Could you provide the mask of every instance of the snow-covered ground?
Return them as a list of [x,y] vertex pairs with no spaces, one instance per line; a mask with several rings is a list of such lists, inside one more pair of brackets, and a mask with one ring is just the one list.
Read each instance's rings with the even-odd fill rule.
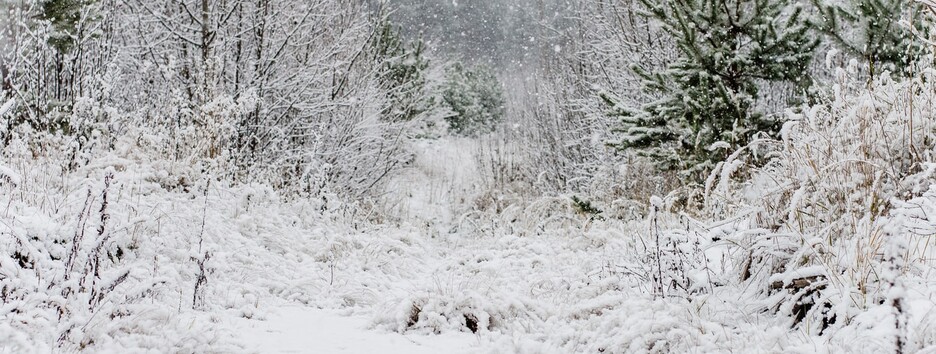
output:
[[413,147],[416,152],[414,162],[399,175],[394,176],[386,188],[386,194],[383,207],[392,211],[395,215],[412,223],[427,225],[436,233],[449,233],[445,226],[452,226],[457,222],[456,218],[466,212],[466,206],[482,187],[476,155],[477,142],[470,138],[447,137],[440,140],[418,140],[413,143]]
[[452,332],[439,335],[405,334],[371,329],[371,319],[366,316],[356,315],[348,311],[328,310],[291,305],[268,309],[265,320],[238,318],[229,319],[221,324],[243,343],[245,351],[261,353],[380,353],[425,354],[448,353],[456,354],[471,353],[477,349],[479,338],[469,333]]
[[[0,175],[0,352],[39,353],[54,351],[130,352],[469,353],[705,353],[933,352],[936,348],[936,165],[906,151],[932,151],[930,130],[908,128],[935,120],[931,107],[901,103],[913,94],[915,102],[936,102],[931,89],[920,90],[912,83],[883,82],[872,91],[837,91],[831,102],[791,115],[780,140],[763,142],[772,158],[765,166],[752,167],[738,152],[717,166],[703,188],[640,200],[584,194],[590,209],[574,194],[497,189],[490,181],[481,140],[445,137],[407,142],[415,155],[403,172],[392,176],[375,205],[345,200],[331,193],[311,197],[286,194],[262,183],[232,183],[211,175],[189,161],[153,158],[132,138],[119,139],[113,148],[72,167],[57,154],[35,156],[25,139],[11,141]],[[703,205],[686,207],[692,199]]]
[[[890,306],[859,305],[832,309],[850,314],[852,325],[831,328],[825,336],[817,337],[812,324],[792,328],[793,319],[769,310],[778,298],[737,280],[734,265],[740,252],[732,244],[713,239],[744,228],[745,220],[737,218],[701,226],[685,214],[660,212],[629,220],[603,219],[576,212],[567,198],[541,198],[494,213],[465,212],[477,183],[472,174],[470,141],[423,142],[413,169],[390,185],[407,217],[370,224],[338,204],[306,199],[283,199],[266,186],[203,184],[174,189],[173,167],[126,159],[108,159],[58,179],[51,167],[10,166],[18,184],[5,186],[2,218],[5,231],[15,236],[6,246],[21,258],[0,258],[1,270],[18,277],[5,279],[4,286],[16,285],[15,291],[0,309],[0,347],[10,352],[44,352],[53,347],[111,352],[140,351],[297,353],[361,353],[798,352],[824,351],[877,352],[893,347]],[[936,298],[925,262],[905,278],[906,328],[921,348],[934,341]],[[684,258],[663,259],[675,283],[684,275],[690,290],[660,298],[653,286],[652,245],[661,235],[675,241]],[[930,197],[923,196],[900,210],[904,218],[926,219]],[[67,250],[58,245],[84,234],[78,243],[89,253],[69,267]],[[97,277],[85,272],[95,264],[95,249],[103,244]],[[932,259],[932,245],[916,256]],[[85,280],[57,283],[62,276]],[[854,302],[856,293],[842,293]],[[932,243],[922,238],[918,247]]]
[[512,353],[936,353],[936,53],[935,0],[690,1],[520,0],[425,1],[421,0],[184,0],[158,1],[0,0],[0,255],[0,353]]

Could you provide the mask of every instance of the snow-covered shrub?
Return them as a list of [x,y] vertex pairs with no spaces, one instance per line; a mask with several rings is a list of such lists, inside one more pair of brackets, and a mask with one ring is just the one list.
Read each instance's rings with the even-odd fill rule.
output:
[[417,332],[440,333],[451,331],[458,331],[476,333],[505,330],[518,321],[526,320],[536,312],[521,301],[505,298],[493,297],[491,292],[482,292],[468,288],[438,289],[415,295],[410,299],[405,299],[398,302],[399,307],[375,320],[377,324],[398,332],[413,331]]
[[[870,313],[897,310],[892,316],[902,316],[903,311],[894,299],[898,283],[908,287],[923,286],[923,279],[915,275],[923,249],[910,230],[925,226],[904,217],[908,203],[928,191],[933,183],[934,135],[933,79],[936,72],[926,66],[917,77],[898,82],[891,80],[886,72],[868,85],[858,77],[857,61],[853,61],[847,69],[836,69],[837,79],[822,102],[788,115],[790,119],[783,127],[781,141],[765,141],[752,143],[767,146],[771,162],[757,168],[739,184],[731,182],[737,166],[729,160],[719,166],[709,181],[708,210],[714,217],[727,219],[710,235],[736,246],[733,259],[736,279],[760,288],[766,298],[762,308],[792,316],[794,324],[802,324],[811,333],[828,333],[833,337],[853,333]],[[898,343],[883,339],[878,348],[898,346],[897,351],[908,350],[924,345],[912,332],[890,320],[876,326],[888,326],[893,330],[873,332],[875,336],[911,336]],[[889,253],[890,248],[911,245],[905,252]]]
[[341,198],[287,198],[267,184],[233,184],[215,179],[190,178],[197,166],[150,160],[146,151],[131,147],[122,154],[101,154],[88,164],[69,171],[55,161],[63,156],[9,156],[0,172],[0,200],[4,206],[0,219],[0,321],[0,350],[28,353],[45,350],[138,351],[239,352],[229,333],[215,324],[219,317],[263,318],[267,304],[290,302],[322,307],[368,306],[379,302],[399,278],[413,278],[426,248],[416,229],[395,230],[388,235],[354,213],[343,214]]
[[[197,351],[212,347],[226,348],[201,321],[184,320],[189,314],[179,314],[172,303],[164,302],[175,279],[152,273],[153,242],[159,242],[143,235],[158,228],[157,222],[125,213],[129,199],[121,196],[126,186],[116,180],[112,171],[87,184],[71,197],[60,193],[63,187],[76,188],[44,174],[50,169],[36,168],[28,171],[22,183],[13,190],[7,189],[4,199],[8,206],[2,217],[5,226],[0,239],[0,296],[4,305],[0,309],[4,338],[0,348],[28,352],[51,348],[70,350],[101,348],[151,348],[171,346]],[[187,332],[190,324],[203,329],[204,333]],[[33,190],[37,183],[44,183],[45,190]],[[46,199],[51,203],[35,203]]]
[[[377,194],[381,183],[412,159],[405,142],[416,135],[434,133],[421,116],[440,121],[442,112],[422,113],[440,90],[428,84],[438,69],[429,66],[420,47],[400,53],[393,42],[381,53],[371,34],[381,22],[373,22],[361,5],[327,0],[312,1],[276,0],[261,2],[184,1],[178,5],[142,1],[27,1],[2,5],[10,20],[0,24],[3,35],[1,60],[4,108],[10,96],[16,100],[0,134],[4,145],[21,140],[35,156],[61,153],[72,157],[60,160],[73,169],[89,162],[89,156],[116,149],[116,145],[131,146],[157,160],[169,160],[191,168],[190,181],[208,176],[249,183],[261,181],[298,195],[333,194],[357,198]],[[382,119],[395,109],[410,111],[405,119]],[[206,19],[193,26],[190,10],[197,8]],[[207,14],[226,13],[218,18]]]
[[568,342],[561,346],[567,350],[577,352],[626,353],[666,353],[698,351],[716,351],[720,349],[718,343],[727,339],[728,335],[721,332],[722,326],[716,323],[685,315],[683,307],[684,303],[676,302],[652,301],[639,298],[622,301],[598,316],[580,322]]

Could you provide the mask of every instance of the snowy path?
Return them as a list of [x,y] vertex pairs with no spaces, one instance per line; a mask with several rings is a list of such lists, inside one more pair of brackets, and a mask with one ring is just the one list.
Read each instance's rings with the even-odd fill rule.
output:
[[[383,353],[430,354],[443,353],[452,354],[475,353],[481,351],[482,341],[477,336],[462,332],[446,332],[440,335],[430,335],[410,333],[404,334],[369,328],[374,316],[360,314],[346,315],[347,311],[321,309],[291,305],[271,309],[263,320],[252,320],[239,317],[225,322],[238,341],[244,344],[247,352],[272,353]],[[477,184],[477,169],[473,162],[476,148],[473,141],[465,139],[457,139],[443,143],[431,141],[422,142],[416,145],[417,157],[416,162],[403,177],[392,181],[388,189],[400,199],[391,201],[401,214],[438,229],[434,232],[446,232],[450,227],[457,204],[455,195],[464,195]]]
[[466,333],[447,333],[440,335],[428,335],[402,334],[368,329],[369,319],[359,316],[346,316],[335,310],[324,310],[295,306],[287,306],[271,311],[265,320],[253,320],[239,318],[227,323],[238,340],[245,344],[247,352],[270,353],[379,353],[434,354],[439,353],[458,354],[477,352],[478,340],[474,335]]

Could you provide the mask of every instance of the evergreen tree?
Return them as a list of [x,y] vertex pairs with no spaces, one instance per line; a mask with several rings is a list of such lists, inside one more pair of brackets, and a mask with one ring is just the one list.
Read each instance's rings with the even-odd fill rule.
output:
[[496,124],[502,120],[505,113],[505,101],[500,83],[497,78],[490,70],[483,66],[476,66],[472,68],[467,68],[460,63],[455,63],[449,68],[442,95],[444,103],[453,111],[446,119],[452,132],[461,135],[475,135],[493,130]]
[[659,98],[640,107],[626,107],[609,94],[601,94],[602,99],[612,107],[612,114],[621,117],[622,125],[615,129],[620,139],[610,144],[621,149],[636,150],[641,154],[651,156],[666,169],[678,169],[699,178],[727,151],[745,145],[756,132],[776,133],[780,125],[754,109],[760,81],[788,81],[803,87],[809,84],[806,69],[818,42],[811,37],[800,7],[791,7],[784,0],[671,0],[663,1],[641,0],[648,13],[677,44],[679,59],[660,72],[649,72],[636,65],[633,69],[644,81],[644,89]]
[[[835,44],[839,48],[854,56],[861,58],[867,63],[867,74],[872,77],[886,69],[902,75],[907,73],[910,64],[920,59],[925,52],[922,42],[914,40],[914,32],[925,33],[927,29],[923,22],[924,7],[920,2],[904,0],[849,0],[843,1],[811,0],[818,13],[812,21],[815,27]],[[900,24],[901,19],[906,19],[912,28]]]
[[48,44],[61,53],[65,53],[70,51],[74,45],[74,38],[79,35],[77,32],[79,23],[82,19],[81,11],[84,7],[93,3],[93,0],[43,0],[41,3],[41,12],[40,17],[45,20],[49,21],[52,26],[52,31],[48,39]]
[[425,47],[421,40],[409,42],[402,35],[400,30],[396,28],[388,21],[384,20],[378,27],[378,32],[372,43],[375,63],[379,68],[378,78],[383,88],[387,93],[388,102],[383,113],[385,119],[396,121],[408,121],[431,108],[434,103],[431,95],[425,92],[428,84],[427,71],[430,63],[425,54]]

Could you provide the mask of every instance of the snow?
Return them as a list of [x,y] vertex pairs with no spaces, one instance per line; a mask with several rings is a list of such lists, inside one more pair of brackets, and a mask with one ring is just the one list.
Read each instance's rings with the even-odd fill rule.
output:
[[[3,105],[0,105],[0,117],[4,116],[5,115],[13,109],[15,105],[15,99],[11,98],[6,101]],[[1,95],[0,95],[1,98],[3,96]]]
[[[496,203],[510,203],[500,212],[472,210],[486,197],[478,171],[479,140],[446,138],[416,143],[413,165],[387,185],[389,205],[405,218],[370,224],[345,215],[338,201],[325,206],[319,199],[283,199],[267,185],[195,184],[191,191],[164,188],[187,172],[132,156],[99,158],[71,178],[50,180],[54,166],[15,171],[21,182],[4,190],[17,191],[41,182],[50,187],[40,195],[5,199],[4,228],[16,238],[2,238],[9,248],[21,242],[47,273],[62,274],[57,260],[70,252],[57,244],[73,237],[79,211],[85,209],[83,192],[64,194],[62,190],[101,192],[106,173],[114,174],[108,227],[114,233],[106,248],[122,247],[127,261],[103,265],[101,283],[112,283],[128,270],[130,275],[108,298],[133,299],[144,293],[146,301],[131,300],[86,312],[82,297],[61,298],[61,288],[27,285],[50,281],[18,266],[14,258],[0,257],[0,272],[27,295],[0,308],[0,331],[8,350],[23,352],[62,345],[74,348],[91,342],[95,351],[173,350],[278,353],[431,353],[708,352],[789,350],[803,353],[827,346],[861,353],[888,349],[892,311],[869,302],[851,306],[854,294],[830,284],[827,296],[848,299],[833,306],[833,312],[855,319],[852,325],[834,328],[826,339],[788,329],[792,305],[764,312],[791,295],[783,292],[763,297],[759,283],[739,283],[736,269],[746,255],[735,244],[756,251],[765,246],[781,248],[798,241],[754,226],[753,218],[763,215],[763,209],[746,207],[729,217],[695,220],[671,210],[670,197],[651,196],[643,205],[644,217],[593,219],[575,212],[568,197],[542,197],[526,201],[505,198]],[[917,198],[898,203],[888,227],[912,230],[924,242],[909,243],[913,259],[932,259],[933,248],[927,238],[936,228],[936,190],[935,186]],[[919,343],[932,343],[934,303],[931,279],[911,274],[902,279],[906,291],[881,293],[906,299],[909,336]],[[773,275],[754,268],[753,278],[788,283],[805,277],[830,276],[829,264],[815,263]],[[751,190],[725,182],[718,199],[739,193],[745,200],[764,201],[771,188]],[[202,300],[193,310],[193,286],[206,250],[210,255]],[[75,307],[74,317],[57,325],[55,309],[40,305],[49,298]],[[83,246],[94,247],[100,204],[94,199]],[[813,198],[804,192],[791,195],[791,210],[777,210],[783,218],[803,218],[793,212]],[[687,291],[664,286],[658,293],[648,275],[660,265],[667,270],[664,284],[681,284]],[[84,330],[73,330],[69,342],[56,344],[55,336],[73,323]],[[789,132],[790,143],[798,145],[804,131],[797,127]],[[823,248],[823,239],[807,238],[805,244]],[[56,200],[57,210],[32,200]],[[855,336],[868,339],[860,345],[849,342]],[[124,312],[135,316],[109,318]],[[843,247],[842,252],[861,251]]]
[[244,343],[244,352],[269,353],[340,353],[434,354],[443,352],[457,354],[464,354],[478,352],[478,338],[471,334],[454,332],[437,335],[404,334],[370,329],[370,319],[366,316],[350,314],[345,311],[319,309],[296,306],[284,306],[269,310],[263,320],[238,318],[222,323],[222,327],[229,329],[240,342]]
[[0,179],[5,180],[15,186],[20,184],[21,178],[18,174],[8,167],[0,165]]
[[[667,53],[642,53],[632,44],[592,37],[625,22],[589,23],[582,43],[555,37],[548,19],[510,34],[511,40],[554,58],[529,58],[528,67],[556,65],[544,74],[511,65],[504,85],[511,95],[507,118],[491,132],[469,137],[452,135],[442,117],[454,111],[417,114],[409,120],[387,119],[383,112],[407,112],[403,107],[386,103],[393,84],[375,80],[367,47],[372,29],[360,8],[330,0],[275,2],[271,17],[253,16],[254,2],[218,2],[219,10],[232,5],[230,25],[218,25],[217,62],[204,64],[158,21],[189,21],[177,7],[155,2],[139,15],[117,11],[101,17],[137,31],[114,42],[113,70],[95,70],[84,97],[68,97],[46,117],[31,102],[27,122],[0,129],[0,353],[90,352],[95,353],[693,353],[936,352],[936,115],[936,72],[925,62],[915,78],[863,77],[864,63],[832,50],[824,58],[828,79],[807,106],[788,108],[779,136],[761,133],[752,145],[728,139],[694,147],[720,156],[701,187],[675,172],[649,169],[655,158],[606,148],[611,128],[608,109],[621,113],[645,99],[620,65],[602,52],[628,51],[620,60],[668,61]],[[41,70],[11,70],[15,87],[48,68],[46,41],[30,40],[19,54]],[[486,18],[483,2],[453,2],[452,34],[469,39],[484,34],[453,17]],[[593,56],[604,72],[596,82],[573,82],[596,75],[573,60]],[[94,46],[75,63],[98,63],[110,46]],[[616,136],[632,140],[670,128],[637,128]],[[155,39],[143,67],[134,46]],[[215,93],[192,84],[217,73]],[[0,117],[9,118],[18,101],[11,99],[0,105]],[[229,48],[262,57],[238,63]],[[538,14],[564,15],[543,2]],[[43,93],[21,93],[43,106]],[[256,35],[270,34],[270,42],[256,43]],[[440,75],[446,65],[419,74]],[[232,32],[247,36],[231,43]],[[50,35],[39,25],[34,35]]]
[[464,212],[465,207],[461,201],[476,195],[480,186],[479,168],[474,155],[477,146],[470,138],[454,137],[445,137],[434,141],[417,141],[413,147],[417,153],[411,166],[402,173],[391,180],[386,188],[388,197],[383,200],[387,208],[396,209],[398,214],[417,223],[425,223],[440,227],[436,232],[448,233],[443,226],[453,224],[456,216]]

